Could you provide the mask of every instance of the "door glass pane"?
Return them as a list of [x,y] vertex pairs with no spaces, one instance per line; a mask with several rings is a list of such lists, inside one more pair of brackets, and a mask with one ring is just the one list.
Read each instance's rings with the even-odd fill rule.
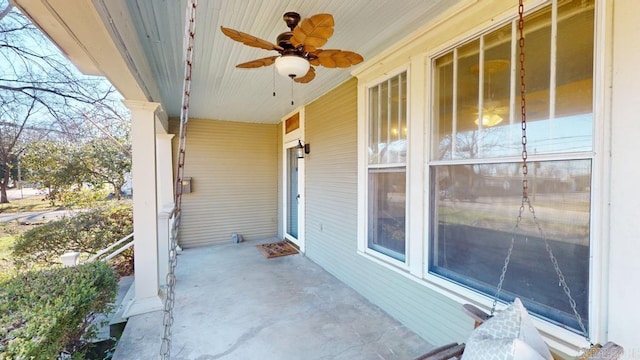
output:
[[287,149],[287,229],[287,233],[297,239],[298,237],[298,182],[298,160],[296,154],[296,148],[295,147]]

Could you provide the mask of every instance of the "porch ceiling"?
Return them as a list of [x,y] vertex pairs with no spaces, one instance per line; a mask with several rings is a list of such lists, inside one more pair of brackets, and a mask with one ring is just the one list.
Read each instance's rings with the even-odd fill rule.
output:
[[[258,69],[236,69],[236,64],[277,54],[271,51],[247,47],[228,38],[220,32],[220,25],[236,29],[275,43],[278,34],[288,30],[281,16],[288,11],[298,12],[304,18],[319,13],[332,13],[335,19],[335,33],[323,48],[352,50],[364,56],[365,62],[427,23],[442,12],[455,5],[460,0],[328,0],[320,1],[298,0],[202,0],[198,2],[190,116],[199,118],[253,122],[276,123],[295,108],[291,104],[291,81],[278,75],[274,77],[272,66]],[[169,116],[179,117],[183,74],[183,37],[186,0],[174,1],[142,0],[83,0],[71,2],[59,0],[40,0],[52,15],[39,21],[32,2],[13,0],[20,5],[79,66],[84,71],[105,74],[126,97],[130,97],[131,75],[136,79],[139,87],[136,93],[150,101],[161,102]],[[316,78],[310,84],[294,84],[293,95],[296,106],[310,102],[350,77],[352,69],[329,69],[318,66]],[[119,51],[128,69],[128,82],[124,81],[121,72],[112,69],[114,61],[106,61],[105,46],[97,46],[93,33],[108,33],[113,44]],[[78,42],[73,49],[65,45],[58,34],[48,30],[52,16],[57,18],[66,33],[63,37]],[[102,19],[101,30],[90,24],[95,17],[85,16],[78,17],[78,6],[89,8]],[[75,57],[72,50],[89,53]],[[85,59],[82,65],[76,61],[79,57]],[[275,84],[276,97],[272,96]]]
[[[190,116],[200,118],[253,122],[276,123],[295,108],[291,104],[291,81],[278,75],[275,79],[276,96],[271,96],[274,89],[274,75],[272,67],[253,69],[236,69],[236,64],[277,54],[271,51],[247,47],[228,38],[220,32],[220,25],[236,29],[275,43],[278,34],[287,30],[281,15],[288,11],[296,11],[304,18],[319,13],[332,13],[335,19],[335,33],[323,48],[334,48],[355,51],[363,55],[366,61],[417,29],[460,0],[323,0],[219,0],[198,2]],[[92,0],[105,24],[119,24],[117,17],[128,16],[133,23],[133,28],[111,26],[112,37],[127,39],[132,31],[137,32],[137,40],[119,46],[140,80],[145,84],[148,99],[163,103],[169,116],[179,116],[183,73],[183,41],[185,0],[176,1],[139,0],[122,2],[110,0]],[[295,84],[293,90],[296,106],[308,103],[349,78],[352,69],[329,69],[318,66],[316,78],[310,84]],[[144,59],[136,59],[135,54],[143,54]]]

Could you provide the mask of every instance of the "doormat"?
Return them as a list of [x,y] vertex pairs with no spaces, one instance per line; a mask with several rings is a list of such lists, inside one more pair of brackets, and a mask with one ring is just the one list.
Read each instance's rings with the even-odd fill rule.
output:
[[255,245],[261,253],[267,258],[271,258],[289,255],[296,254],[298,253],[297,249],[293,246],[287,241],[283,239],[283,241],[258,245]]

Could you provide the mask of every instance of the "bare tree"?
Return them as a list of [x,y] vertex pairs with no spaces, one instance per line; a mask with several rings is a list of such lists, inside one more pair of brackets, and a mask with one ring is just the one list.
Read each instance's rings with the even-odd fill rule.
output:
[[66,141],[79,142],[86,142],[93,136],[109,133],[114,138],[128,138],[128,121],[118,93],[104,78],[83,75],[69,62],[29,20],[5,0],[0,1],[0,203],[8,202],[6,191],[11,181],[11,171],[28,142],[50,138],[62,138]]
[[11,3],[0,3],[4,6],[2,7],[0,7],[0,21],[12,10],[13,6]]

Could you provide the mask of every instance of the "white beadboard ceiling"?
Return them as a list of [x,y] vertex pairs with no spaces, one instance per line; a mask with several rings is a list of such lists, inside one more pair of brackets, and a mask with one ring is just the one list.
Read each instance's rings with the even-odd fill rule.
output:
[[[190,111],[190,116],[196,118],[267,123],[276,123],[298,106],[310,102],[349,78],[354,67],[346,69],[329,69],[317,66],[317,76],[310,84],[293,84],[293,98],[296,106],[291,105],[291,80],[275,74],[275,84],[273,66],[251,69],[236,69],[236,64],[277,54],[276,52],[249,47],[228,38],[221,33],[220,26],[229,27],[275,43],[278,34],[288,30],[281,16],[288,11],[298,12],[303,19],[318,13],[331,13],[335,20],[335,33],[323,48],[355,51],[364,56],[365,62],[427,23],[460,0],[199,0],[197,10],[196,37]],[[162,99],[149,99],[163,103],[169,116],[179,116],[183,76],[183,37],[186,0],[177,1],[159,0],[131,0],[126,3],[144,53],[153,78],[144,81],[154,81]],[[140,49],[127,49],[131,54]],[[276,97],[272,95],[275,85]]]

